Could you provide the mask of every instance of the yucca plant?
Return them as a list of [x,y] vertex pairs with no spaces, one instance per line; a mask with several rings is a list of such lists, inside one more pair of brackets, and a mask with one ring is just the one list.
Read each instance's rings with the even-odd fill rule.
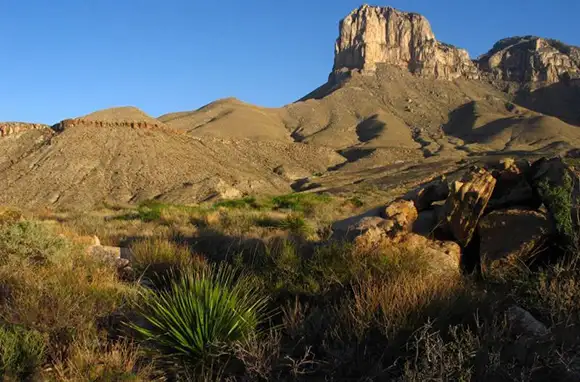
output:
[[191,367],[216,354],[213,352],[220,347],[244,339],[256,332],[258,326],[266,317],[268,297],[261,293],[259,285],[249,274],[238,272],[224,264],[190,271],[182,270],[179,274],[173,273],[169,275],[168,288],[158,292],[147,290],[143,292],[139,312],[146,321],[147,325],[128,324],[134,329],[150,344],[165,355],[183,361]]

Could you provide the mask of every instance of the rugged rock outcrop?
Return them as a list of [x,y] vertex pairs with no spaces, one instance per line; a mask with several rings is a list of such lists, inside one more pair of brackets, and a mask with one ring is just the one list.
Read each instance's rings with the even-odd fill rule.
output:
[[529,83],[537,83],[552,84],[561,80],[580,77],[580,48],[567,45],[555,40],[542,38],[534,36],[526,36],[524,37],[513,37],[501,40],[487,53],[480,57],[476,62],[481,71],[489,73],[494,79],[517,82],[522,84]]
[[414,74],[450,80],[461,77],[470,78],[478,78],[479,74],[477,68],[470,59],[467,51],[439,42],[435,38],[428,20],[420,14],[403,12],[390,7],[377,7],[364,5],[352,12],[339,23],[339,35],[335,47],[335,59],[333,73],[357,69],[367,72],[373,72],[378,64],[388,64],[407,69]]
[[49,127],[48,125],[42,124],[25,123],[17,122],[0,122],[0,137],[3,137],[18,133],[23,131],[30,130],[48,129]]
[[178,133],[182,133],[184,132],[174,129],[170,129],[160,122],[158,123],[152,123],[144,121],[117,121],[97,120],[82,118],[76,118],[74,119],[66,119],[53,126],[53,130],[60,131],[77,126],[100,127],[127,127],[135,129],[155,129],[170,130]]
[[477,226],[479,219],[483,214],[488,202],[492,195],[496,182],[495,178],[485,169],[482,168],[468,172],[460,181],[452,182],[450,195],[446,201],[444,209],[443,225],[446,230],[450,232],[457,242],[464,247],[468,245]]

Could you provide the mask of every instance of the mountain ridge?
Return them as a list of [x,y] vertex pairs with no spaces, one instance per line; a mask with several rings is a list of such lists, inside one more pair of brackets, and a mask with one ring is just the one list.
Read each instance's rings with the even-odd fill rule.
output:
[[[389,173],[399,180],[404,173],[412,181],[463,163],[497,155],[531,156],[563,153],[580,145],[580,114],[572,107],[580,96],[580,86],[576,87],[575,75],[580,56],[575,47],[532,36],[517,37],[501,40],[477,60],[472,60],[466,51],[436,40],[427,19],[416,13],[403,12],[390,7],[373,7],[366,5],[354,10],[340,22],[335,61],[327,82],[297,101],[278,108],[259,107],[232,97],[216,100],[195,110],[164,114],[155,119],[135,107],[127,106],[100,110],[82,117],[68,119],[35,132],[27,128],[0,129],[0,148],[7,156],[0,164],[0,174],[5,180],[0,195],[0,203],[64,207],[74,205],[88,208],[109,198],[118,203],[136,203],[151,198],[182,203],[194,203],[213,198],[228,198],[260,193],[275,193],[309,189],[313,191],[354,188],[369,182],[393,183],[380,173]],[[414,167],[425,171],[405,171]]]

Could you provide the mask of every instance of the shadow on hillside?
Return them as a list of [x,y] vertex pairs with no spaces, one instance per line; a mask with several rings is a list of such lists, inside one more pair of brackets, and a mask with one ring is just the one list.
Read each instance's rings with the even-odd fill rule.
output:
[[525,91],[519,92],[516,97],[515,103],[537,112],[555,117],[573,125],[580,126],[580,79],[574,80],[564,80],[558,83],[543,87],[531,92]]
[[359,142],[367,142],[378,137],[384,131],[385,127],[385,123],[379,120],[377,113],[359,123],[356,128],[356,132],[358,136]]
[[475,100],[463,105],[452,111],[449,115],[449,122],[442,127],[445,134],[461,139],[467,144],[482,143],[489,143],[493,142],[494,138],[506,130],[522,123],[533,125],[539,117],[524,119],[520,116],[509,117],[497,119],[477,128],[475,126],[477,121],[478,113]]

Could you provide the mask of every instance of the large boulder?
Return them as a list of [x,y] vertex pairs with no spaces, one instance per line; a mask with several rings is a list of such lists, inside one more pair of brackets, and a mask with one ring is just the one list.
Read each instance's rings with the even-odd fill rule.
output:
[[483,217],[479,222],[478,229],[480,240],[480,251],[481,269],[484,274],[489,274],[509,264],[529,264],[533,261],[542,245],[553,233],[553,226],[549,218],[543,213],[531,210],[514,209],[495,211]]
[[479,220],[485,209],[494,189],[496,182],[495,178],[487,170],[480,168],[476,168],[467,173],[461,180],[453,183],[450,188],[450,194],[444,206],[443,218],[441,224],[444,230],[448,231],[461,246],[466,247],[470,242]]

